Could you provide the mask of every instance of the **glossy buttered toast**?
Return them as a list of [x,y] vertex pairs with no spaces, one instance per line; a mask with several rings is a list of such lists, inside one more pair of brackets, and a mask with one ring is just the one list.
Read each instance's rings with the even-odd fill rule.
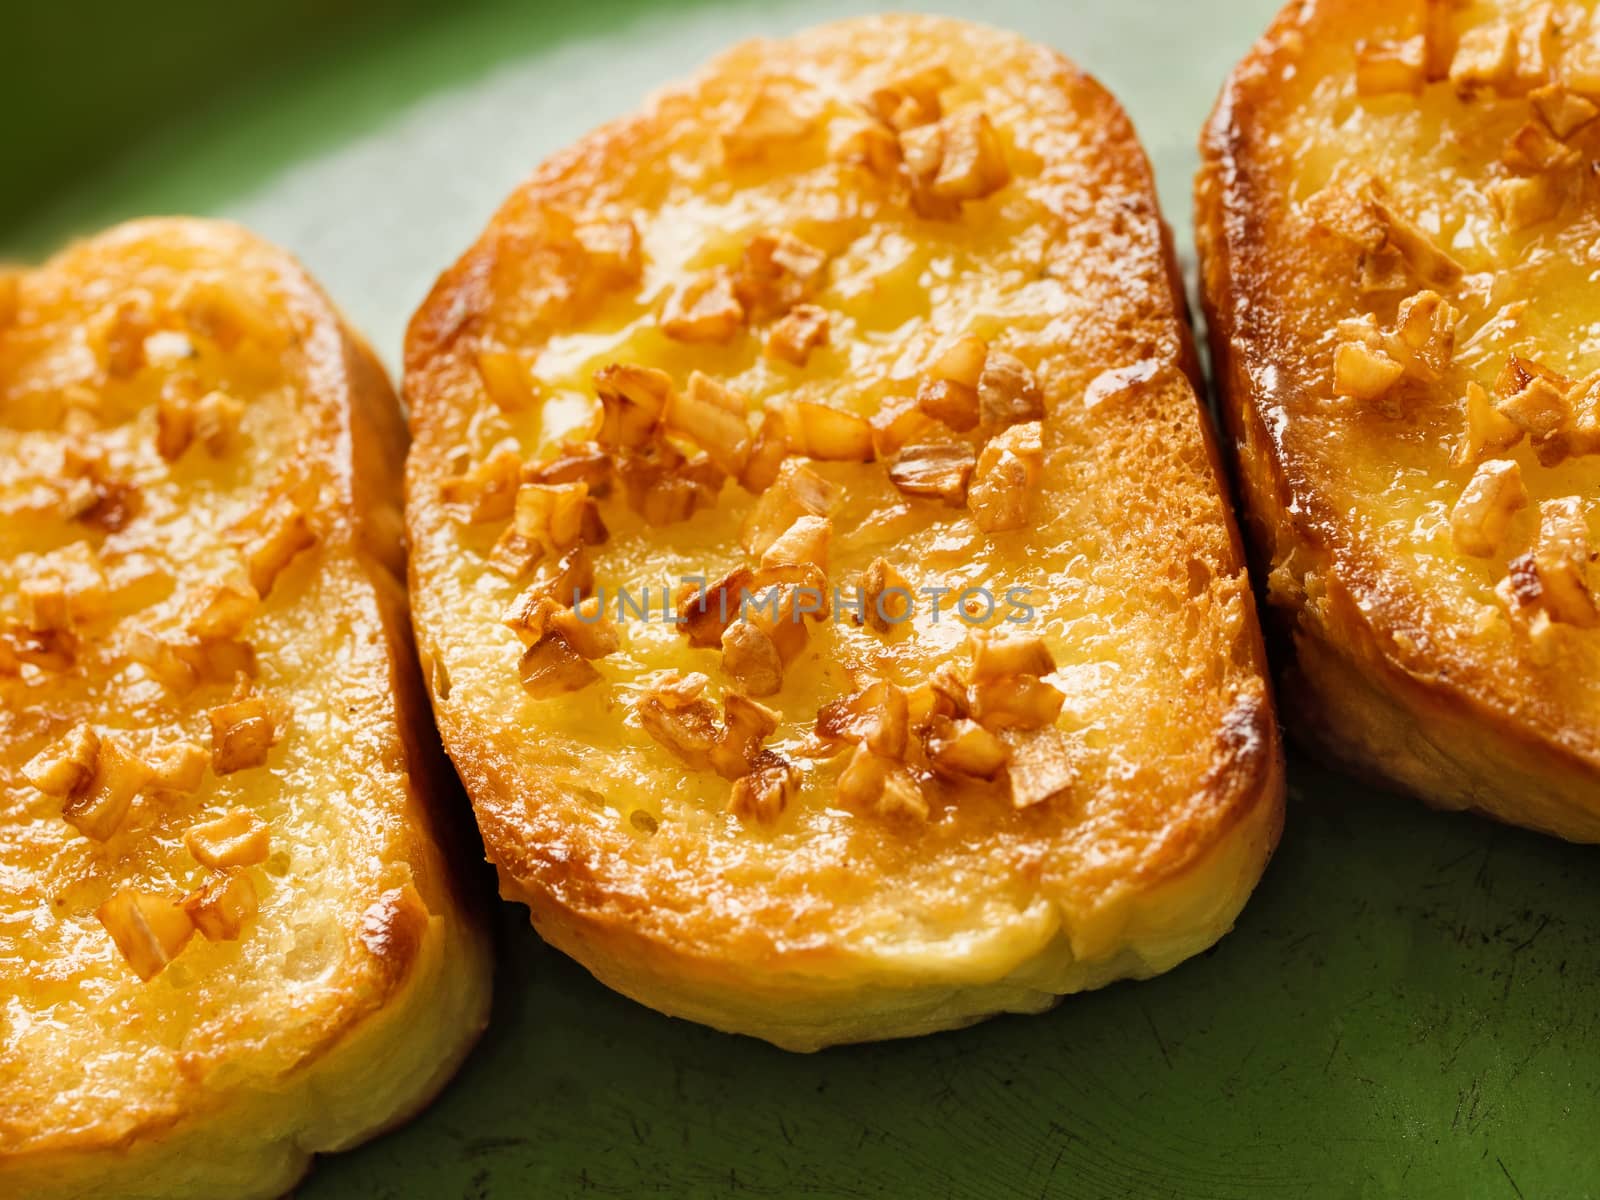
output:
[[1198,190],[1199,237],[1218,374],[1271,611],[1294,645],[1283,701],[1287,720],[1329,754],[1445,808],[1471,808],[1576,840],[1600,840],[1600,613],[1595,598],[1593,515],[1600,484],[1600,368],[1593,253],[1600,227],[1595,170],[1600,146],[1600,30],[1592,4],[1327,1],[1289,6],[1227,83],[1205,136]]
[[405,430],[384,371],[292,259],[232,225],[162,219],[123,226],[69,248],[40,268],[0,276],[0,967],[0,1194],[30,1198],[278,1196],[294,1184],[316,1152],[343,1148],[408,1116],[441,1086],[487,1019],[488,946],[452,880],[429,793],[442,766],[407,631],[399,500]]
[[414,439],[406,480],[414,620],[438,724],[472,798],[505,895],[527,903],[538,931],[613,987],[667,1012],[799,1049],[955,1027],[999,1011],[1039,1011],[1063,993],[1163,971],[1224,934],[1260,875],[1281,826],[1282,771],[1252,599],[1193,383],[1195,360],[1148,166],[1125,114],[1102,88],[1056,54],[1003,33],[947,19],[882,16],[736,47],[697,76],[552,158],[518,189],[412,318],[404,360]]

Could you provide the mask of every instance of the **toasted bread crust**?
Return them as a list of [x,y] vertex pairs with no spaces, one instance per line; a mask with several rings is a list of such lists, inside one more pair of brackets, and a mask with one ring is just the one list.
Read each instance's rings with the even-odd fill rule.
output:
[[[176,491],[145,441],[165,366],[144,361],[107,384],[101,364],[71,362],[61,382],[112,397],[94,419],[66,434],[60,408],[42,425],[29,385],[77,323],[92,331],[105,312],[137,295],[163,328],[183,286],[197,280],[231,287],[289,339],[272,349],[244,334],[240,351],[204,349],[246,402],[271,407],[300,452],[294,465],[320,480],[315,546],[291,563],[246,634],[256,644],[259,678],[296,711],[267,763],[204,779],[197,792],[136,799],[131,815],[94,846],[58,816],[18,770],[34,750],[77,720],[135,742],[148,724],[204,742],[205,705],[217,703],[217,684],[142,682],[116,650],[136,627],[166,638],[177,621],[167,600],[119,603],[77,630],[82,659],[64,673],[27,669],[0,676],[0,719],[13,750],[0,756],[8,814],[3,846],[18,918],[53,894],[57,912],[32,924],[30,952],[3,973],[13,1016],[51,1006],[51,1026],[13,1025],[0,1056],[0,1190],[31,1196],[275,1196],[294,1185],[317,1152],[340,1149],[405,1119],[442,1086],[486,1022],[489,968],[486,935],[436,834],[458,818],[437,806],[453,785],[433,734],[409,636],[398,506],[406,431],[382,367],[295,262],[233,225],[178,219],[132,222],[74,246],[22,280],[21,308],[0,332],[0,434],[19,466],[66,443],[104,451],[147,497],[127,525],[102,536],[65,520],[64,536],[90,539],[113,578],[141,553],[171,579],[172,598],[185,601],[212,578],[220,527],[281,462],[258,458],[249,410],[230,450],[214,460],[245,464],[235,478],[196,445],[175,456],[175,471],[214,473],[227,497]],[[214,806],[246,806],[263,818],[282,865],[247,866],[263,906],[230,941],[191,940],[162,972],[141,983],[84,906],[114,888],[181,889],[197,876],[180,835]],[[267,942],[293,948],[296,927],[326,914],[340,929],[320,979],[294,982]],[[309,778],[294,775],[308,741],[337,728],[368,776],[359,782],[330,758]],[[332,690],[349,710],[325,711],[322,684],[294,664],[319,637],[322,662],[344,661]],[[138,1012],[123,1029],[97,1030],[84,995],[108,1014]],[[305,861],[308,833],[326,819],[320,870]],[[29,503],[23,474],[0,482],[0,501]],[[8,541],[6,569],[37,544],[25,530]],[[344,824],[338,808],[356,796],[372,822]],[[282,807],[279,778],[296,779],[298,813]],[[157,1078],[117,1067],[119,1057],[151,1061]],[[319,583],[331,584],[337,609],[315,608]],[[171,521],[196,521],[192,541],[169,535]],[[59,517],[44,512],[37,538],[48,545]]]
[[[444,743],[468,787],[504,894],[528,904],[538,930],[612,986],[662,1010],[799,1049],[954,1027],[999,1011],[1037,1011],[1062,993],[1168,969],[1227,930],[1275,844],[1282,816],[1282,761],[1241,549],[1217,483],[1217,461],[1192,384],[1195,360],[1148,165],[1116,101],[1059,56],[992,30],[935,18],[883,17],[735,48],[694,79],[549,160],[508,200],[477,244],[442,276],[408,330],[405,382],[415,436],[406,479],[414,621]],[[947,562],[998,578],[1032,564],[1048,597],[1039,620],[1058,664],[1073,663],[1073,728],[1114,725],[1104,757],[1088,735],[1078,785],[1026,808],[995,786],[923,780],[927,818],[862,812],[843,796],[839,758],[813,758],[787,808],[771,823],[723,811],[728,786],[684,766],[628,717],[655,667],[720,673],[715,657],[630,621],[623,651],[592,662],[598,680],[555,701],[529,699],[518,687],[514,644],[496,618],[516,590],[484,569],[485,533],[441,496],[446,483],[505,447],[539,461],[538,403],[582,404],[590,370],[612,359],[665,370],[679,385],[695,366],[776,407],[794,398],[870,417],[907,384],[890,366],[965,330],[974,304],[991,310],[972,324],[1035,374],[1043,395],[1045,460],[1032,522],[988,541],[967,516],[927,499],[903,505],[876,462],[812,462],[843,491],[829,580],[840,584],[880,548],[902,572]],[[954,218],[912,219],[884,187],[830,160],[824,134],[859,117],[858,98],[913,72],[944,67],[951,73],[950,113],[985,110],[1008,148],[1011,183]],[[829,350],[792,375],[761,366],[758,329],[700,349],[661,339],[654,314],[694,270],[723,262],[750,235],[795,228],[829,249],[833,278],[813,298],[834,320]],[[768,744],[793,759],[807,753],[819,708],[882,676],[914,692],[940,663],[965,663],[961,636],[920,619],[903,639],[824,623],[769,697],[780,721]],[[733,537],[752,500],[730,484],[692,520],[651,530],[614,495],[601,503],[612,540],[592,548],[596,577],[648,582],[692,562],[710,574],[739,560]],[[809,140],[751,164],[718,162],[716,132],[765,94],[800,80],[823,107]],[[645,251],[639,277],[595,298],[562,260],[560,227],[628,216]],[[540,398],[526,411],[504,411],[486,399],[476,364],[492,352],[521,355]],[[926,298],[917,271],[951,254],[952,295]],[[1065,566],[1074,550],[1117,564],[1088,589]],[[1176,622],[1175,644],[1146,675],[1143,640]],[[1110,689],[1088,683],[1099,653],[1129,673]],[[1097,652],[1066,631],[1074,619],[1107,623]],[[960,551],[918,551],[946,529]],[[898,539],[872,533],[885,515],[904,524]],[[1036,308],[1017,302],[1027,278],[1038,288]]]
[[[1226,83],[1202,139],[1195,203],[1203,298],[1224,423],[1230,432],[1255,565],[1268,584],[1268,629],[1291,648],[1282,680],[1286,720],[1299,739],[1327,757],[1439,807],[1470,810],[1575,840],[1600,841],[1600,727],[1583,690],[1595,657],[1585,631],[1563,631],[1559,663],[1540,665],[1524,640],[1507,636],[1489,586],[1524,534],[1480,568],[1472,557],[1388,533],[1383,523],[1410,520],[1408,483],[1391,506],[1357,491],[1351,480],[1389,455],[1452,502],[1473,469],[1449,461],[1456,441],[1454,375],[1401,417],[1358,410],[1327,418],[1333,397],[1326,357],[1334,322],[1373,309],[1353,289],[1348,256],[1308,232],[1316,189],[1344,171],[1370,171],[1414,211],[1431,212],[1451,230],[1467,219],[1495,231],[1450,245],[1468,273],[1459,290],[1443,293],[1467,311],[1455,341],[1470,346],[1507,306],[1503,287],[1480,300],[1474,279],[1494,279],[1518,258],[1521,233],[1499,233],[1482,185],[1497,169],[1480,156],[1500,150],[1493,130],[1516,122],[1520,98],[1455,98],[1447,81],[1419,84],[1419,96],[1355,97],[1356,44],[1418,36],[1417,13],[1363,0],[1289,4]],[[1314,128],[1331,104],[1366,111],[1359,145],[1327,132],[1319,167],[1299,169],[1285,125]],[[1589,469],[1579,463],[1553,472],[1538,463],[1525,442],[1511,452],[1538,495],[1561,494]],[[1543,354],[1566,355],[1558,329],[1522,328]],[[1459,575],[1401,565],[1411,553],[1435,555]],[[1428,155],[1448,138],[1467,147],[1443,170]],[[1484,353],[1463,371],[1466,379],[1500,367]],[[1505,4],[1502,15],[1514,21],[1525,6]],[[1450,133],[1408,122],[1442,120]]]

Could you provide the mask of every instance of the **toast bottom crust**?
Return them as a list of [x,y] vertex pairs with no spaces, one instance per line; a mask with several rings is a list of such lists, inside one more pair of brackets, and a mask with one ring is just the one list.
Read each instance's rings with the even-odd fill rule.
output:
[[33,1200],[165,1200],[171,1197],[224,1197],[252,1200],[283,1196],[310,1171],[315,1154],[341,1151],[404,1123],[426,1106],[450,1079],[486,1027],[490,1000],[488,943],[455,913],[433,917],[405,982],[388,1003],[349,1031],[334,1049],[280,1081],[280,1088],[234,1094],[222,1107],[185,1119],[162,1133],[140,1133],[128,1145],[33,1155],[11,1162],[0,1175],[0,1192]]
[[959,957],[922,955],[888,966],[880,958],[871,969],[829,978],[776,971],[763,978],[750,964],[698,957],[576,913],[525,888],[503,869],[500,873],[502,897],[528,905],[535,928],[548,943],[582,963],[601,983],[667,1015],[762,1039],[789,1051],[812,1052],[833,1045],[915,1036],[963,1027],[1002,1013],[1032,1014],[1050,1009],[1067,994],[1099,988],[1119,980],[1151,978],[1210,948],[1229,932],[1261,876],[1282,832],[1282,756],[1272,753],[1261,785],[1225,834],[1190,867],[1147,888],[1131,888],[1087,919],[1067,925],[1062,910],[1041,897],[1025,917],[1034,929],[1031,952],[994,978],[973,977]]
[[1459,709],[1439,693],[1372,659],[1354,659],[1337,642],[1302,629],[1294,635],[1295,660],[1286,670],[1280,687],[1286,725],[1296,739],[1325,760],[1351,771],[1378,786],[1393,787],[1435,809],[1470,812],[1577,842],[1600,843],[1600,814],[1595,805],[1597,782],[1592,772],[1566,764],[1548,750],[1528,744]]

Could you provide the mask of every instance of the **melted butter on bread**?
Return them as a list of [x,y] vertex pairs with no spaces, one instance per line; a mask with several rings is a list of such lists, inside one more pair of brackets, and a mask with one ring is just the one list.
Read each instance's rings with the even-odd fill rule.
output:
[[314,1151],[350,1145],[424,1101],[481,1030],[488,999],[488,949],[433,838],[428,739],[415,686],[398,566],[399,470],[406,439],[391,389],[373,358],[293,260],[234,226],[178,219],[121,225],[12,278],[0,314],[0,868],[1,1009],[0,1190],[9,1195],[279,1195],[304,1172]]
[[1594,313],[1595,159],[1600,153],[1600,26],[1592,4],[1426,2],[1402,6],[1345,0],[1285,12],[1229,81],[1208,131],[1198,191],[1204,277],[1229,415],[1242,441],[1241,474],[1282,607],[1296,629],[1306,733],[1331,750],[1445,807],[1469,807],[1584,841],[1600,837],[1593,779],[1600,766],[1600,644],[1595,635],[1590,523],[1600,482],[1600,328]]
[[[935,18],[879,18],[735,48],[694,79],[546,163],[512,197],[412,320],[405,357],[415,439],[408,497],[418,624],[447,745],[468,783],[506,892],[531,903],[536,925],[613,984],[663,1008],[801,1047],[933,1028],[1131,972],[1128,915],[1165,887],[1227,857],[1233,881],[1175,920],[1162,965],[1218,934],[1263,862],[1278,815],[1277,753],[1251,600],[1191,381],[1194,361],[1145,161],[1116,103],[1059,57],[1007,35]],[[600,454],[613,462],[588,555],[594,595],[685,596],[705,602],[686,626],[622,613],[617,647],[558,677],[577,686],[547,697],[520,686],[517,642],[500,621],[529,578],[503,579],[488,558],[504,522],[475,522],[450,492],[508,451],[529,488]],[[752,578],[793,599],[798,631],[700,614]],[[915,594],[906,620],[800,610],[818,576],[829,587]],[[979,677],[983,630],[1001,626],[1035,648],[1027,669]],[[498,404],[479,367],[485,355],[515,355],[531,381],[527,405]],[[584,238],[626,224],[639,251],[621,270],[595,269]],[[759,737],[734,737],[733,705],[760,704]],[[1142,365],[1093,405],[1085,397],[1105,372]],[[1028,625],[1004,625],[1011,588],[1035,607]],[[798,313],[826,334],[782,329]],[[936,618],[925,588],[946,588]]]

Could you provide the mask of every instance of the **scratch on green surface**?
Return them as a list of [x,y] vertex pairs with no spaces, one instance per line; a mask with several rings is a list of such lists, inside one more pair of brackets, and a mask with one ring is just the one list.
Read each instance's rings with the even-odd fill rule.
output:
[[877,1197],[1420,1197],[1593,1195],[1593,1128],[1600,1106],[1596,1019],[1600,1002],[1593,852],[1463,818],[1433,815],[1296,762],[1297,791],[1286,841],[1238,929],[1211,952],[1160,979],[1071,998],[1043,1017],[1002,1019],[941,1037],[795,1056],[658,1016],[606,991],[568,960],[541,946],[513,907],[501,910],[504,968],[494,1026],[462,1077],[417,1125],[371,1148],[327,1161],[303,1194],[510,1197],[536,1194]]

